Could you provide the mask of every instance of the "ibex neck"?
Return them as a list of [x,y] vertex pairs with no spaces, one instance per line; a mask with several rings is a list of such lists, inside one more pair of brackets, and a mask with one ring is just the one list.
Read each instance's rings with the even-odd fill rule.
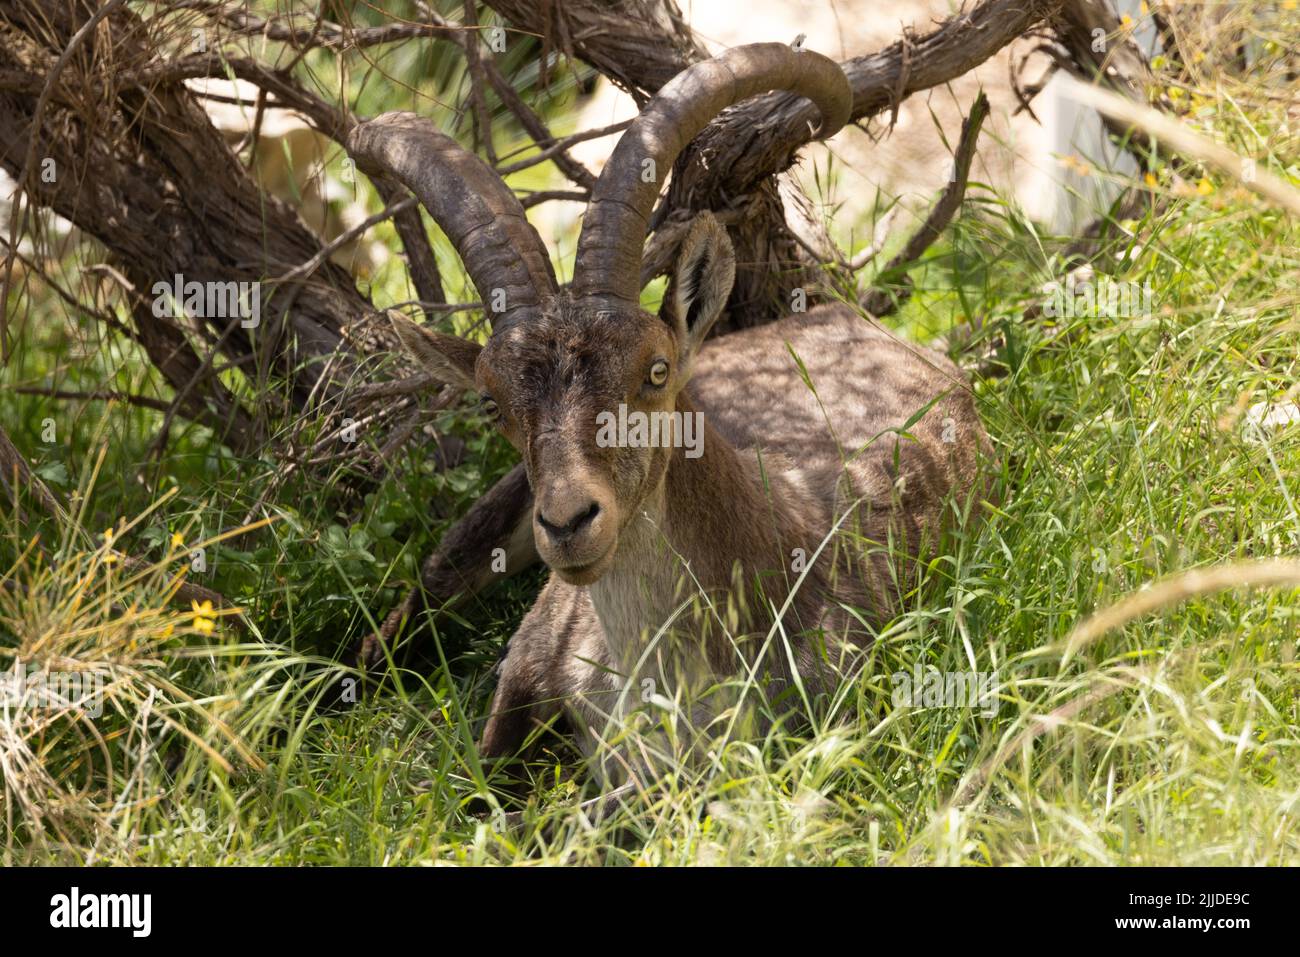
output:
[[[691,595],[707,594],[718,616],[731,616],[726,629],[747,633],[768,626],[769,604],[781,605],[798,573],[800,557],[814,553],[818,542],[810,529],[818,525],[813,515],[800,513],[812,507],[803,497],[795,495],[772,462],[765,462],[762,472],[754,452],[738,452],[704,418],[702,454],[692,458],[685,449],[674,449],[663,479],[622,532],[613,567],[591,587],[592,600],[616,660],[625,652],[642,646],[643,633],[654,634]],[[688,396],[680,396],[677,409],[684,414],[695,414]],[[692,628],[687,619],[678,619],[679,628]],[[761,572],[762,597],[754,592]],[[707,629],[721,638],[721,625]]]

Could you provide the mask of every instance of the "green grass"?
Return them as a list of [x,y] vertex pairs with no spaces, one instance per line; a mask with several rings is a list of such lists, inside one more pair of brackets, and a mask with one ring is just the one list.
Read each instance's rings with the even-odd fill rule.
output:
[[[335,661],[392,603],[445,528],[511,462],[509,450],[462,412],[442,422],[472,443],[466,466],[443,474],[413,456],[362,497],[343,495],[339,475],[298,477],[274,488],[275,462],[239,460],[213,448],[203,428],[178,428],[160,461],[147,457],[158,412],[5,393],[0,399],[7,430],[45,479],[85,510],[76,525],[42,527],[48,560],[29,549],[33,530],[8,517],[0,595],[0,666],[94,661],[110,682],[111,718],[86,735],[69,714],[44,723],[7,711],[0,738],[24,742],[45,776],[4,765],[3,863],[422,864],[441,862],[940,864],[1282,864],[1300,859],[1296,638],[1300,591],[1288,587],[1199,595],[1125,622],[1064,661],[1059,645],[1088,614],[1182,571],[1300,554],[1300,425],[1268,432],[1257,442],[1242,427],[1251,404],[1282,399],[1300,378],[1300,227],[1226,180],[1183,189],[1165,173],[1155,191],[1171,200],[1164,212],[1108,228],[1097,272],[1153,288],[1152,316],[1025,320],[1045,281],[1063,276],[1062,243],[1013,216],[993,195],[973,189],[964,216],[916,274],[918,292],[892,322],[918,337],[976,316],[1003,341],[996,354],[1006,374],[976,382],[979,409],[998,449],[1000,502],[977,529],[952,539],[875,647],[871,672],[844,693],[838,718],[720,742],[705,763],[664,781],[614,818],[594,823],[576,804],[592,794],[579,763],[562,747],[539,762],[521,830],[503,829],[492,809],[509,806],[476,760],[472,738],[491,691],[490,666],[534,595],[539,578],[527,575],[436,621],[422,656],[380,685],[365,686]],[[163,393],[138,357],[105,342],[70,360],[73,336],[98,335],[40,291],[7,381]],[[169,536],[194,544],[235,528],[257,503],[274,524],[209,547],[210,571],[189,576],[247,606],[254,631],[205,630],[192,612],[165,609],[169,576],[186,558]],[[1300,182],[1300,141],[1270,111],[1223,97],[1195,115],[1203,127]],[[889,676],[918,662],[946,671],[996,671],[998,710],[894,707]],[[1001,762],[959,807],[956,792],[1035,719],[1082,700],[1089,702]],[[112,528],[121,548],[159,564],[138,582],[106,562],[101,531]],[[174,488],[178,493],[128,531],[120,526]],[[55,442],[42,441],[44,419],[55,420]]]

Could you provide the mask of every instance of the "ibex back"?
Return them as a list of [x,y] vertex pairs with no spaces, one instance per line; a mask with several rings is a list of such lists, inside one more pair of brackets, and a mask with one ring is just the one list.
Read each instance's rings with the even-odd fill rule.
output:
[[[687,718],[704,724],[717,710],[696,710],[694,693],[731,675],[748,675],[771,692],[797,679],[802,689],[826,689],[854,670],[875,626],[893,614],[916,561],[951,515],[969,510],[985,438],[962,373],[943,356],[899,341],[847,307],[823,307],[705,343],[727,300],[736,267],[727,234],[707,212],[700,215],[682,244],[673,281],[657,316],[639,308],[641,250],[653,204],[677,155],[720,109],[772,88],[803,94],[821,111],[820,136],[836,132],[847,119],[852,94],[838,65],[810,51],[762,43],[737,49],[690,68],[664,87],[626,131],[592,193],[569,288],[557,287],[546,252],[509,189],[481,161],[410,114],[388,114],[357,128],[348,144],[362,164],[392,171],[413,188],[455,244],[486,303],[495,303],[492,334],[484,347],[393,317],[405,346],[444,379],[473,389],[522,458],[534,497],[531,521],[536,549],[553,574],[511,641],[481,746],[485,757],[514,755],[534,726],[567,711],[593,749],[606,722],[624,720],[648,687],[661,700],[688,701]],[[668,424],[674,441],[654,441],[654,427]]]

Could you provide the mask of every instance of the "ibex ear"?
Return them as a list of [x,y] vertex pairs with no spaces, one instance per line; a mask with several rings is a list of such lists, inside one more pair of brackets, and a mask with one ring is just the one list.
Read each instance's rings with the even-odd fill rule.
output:
[[482,348],[479,344],[454,336],[443,334],[418,324],[395,310],[389,310],[387,314],[395,332],[407,352],[436,377],[447,383],[469,390],[475,390],[475,363]]
[[673,284],[673,306],[679,339],[688,355],[694,355],[723,311],[734,281],[735,261],[733,248],[725,229],[709,211],[698,214],[680,248]]

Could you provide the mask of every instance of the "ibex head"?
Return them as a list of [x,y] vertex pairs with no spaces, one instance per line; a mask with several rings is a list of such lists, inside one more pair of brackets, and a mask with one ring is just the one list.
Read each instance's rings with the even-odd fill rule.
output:
[[414,114],[385,114],[354,129],[348,147],[364,168],[393,173],[415,192],[458,250],[492,320],[494,330],[485,347],[436,332],[394,315],[394,325],[405,346],[443,379],[479,391],[485,408],[522,455],[534,493],[534,534],[540,555],[563,579],[579,585],[595,581],[612,563],[621,530],[662,482],[673,449],[658,447],[621,447],[598,442],[598,416],[603,412],[672,412],[679,407],[695,353],[725,305],[734,277],[734,257],[724,229],[707,213],[698,217],[680,249],[671,295],[658,316],[639,308],[641,249],[653,207],[669,169],[686,145],[723,109],[758,93],[784,89],[810,98],[822,115],[818,136],[834,134],[850,117],[851,90],[839,66],[818,54],[776,43],[739,47],[687,69],[662,88],[623,135],[594,188],[578,244],[573,281],[565,291],[558,288],[546,251],[515,196],[487,165]]

